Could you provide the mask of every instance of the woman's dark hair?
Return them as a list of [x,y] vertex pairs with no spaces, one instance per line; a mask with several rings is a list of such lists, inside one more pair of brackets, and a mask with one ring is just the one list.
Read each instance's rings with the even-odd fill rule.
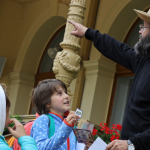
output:
[[32,90],[32,97],[31,95],[32,99],[33,105],[36,111],[39,115],[46,114],[49,112],[49,108],[46,107],[47,104],[51,104],[51,97],[55,91],[56,93],[57,91],[58,86],[62,87],[63,88],[65,92],[67,92],[67,88],[65,84],[61,81],[57,79],[45,79],[47,80],[40,81],[37,86],[37,87]]
[[0,84],[2,87],[4,91],[6,99],[6,109],[10,108],[10,102],[8,93],[6,89],[7,89],[7,87],[4,83],[0,83]]

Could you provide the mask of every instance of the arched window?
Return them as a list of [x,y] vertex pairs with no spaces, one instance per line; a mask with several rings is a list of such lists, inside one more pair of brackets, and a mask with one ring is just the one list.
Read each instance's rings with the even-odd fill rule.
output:
[[[65,26],[62,27],[56,32],[47,45],[41,58],[41,61],[40,61],[37,73],[35,77],[35,85],[34,85],[36,88],[36,84],[37,85],[39,81],[41,81],[45,79],[51,79],[55,78],[55,75],[52,70],[54,57],[56,53],[57,52],[62,50],[60,46],[59,45],[63,40],[64,35],[65,31]],[[35,114],[35,110],[33,108],[31,103],[29,114]]]

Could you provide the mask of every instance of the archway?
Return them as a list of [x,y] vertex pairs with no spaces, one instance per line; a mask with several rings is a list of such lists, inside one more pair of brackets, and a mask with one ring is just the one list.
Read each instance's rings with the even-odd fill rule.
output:
[[10,80],[9,93],[12,104],[13,104],[10,110],[12,114],[20,113],[18,114],[28,114],[29,112],[31,100],[29,96],[29,95],[31,91],[34,86],[34,82],[35,76],[37,72],[38,66],[46,46],[52,37],[58,29],[65,25],[66,21],[67,20],[63,17],[59,16],[51,16],[53,17],[48,16],[50,17],[45,17],[44,19],[40,17],[32,26],[28,32],[25,38],[17,59],[14,69],[14,73],[13,71],[10,76]]
[[[41,81],[47,79],[54,79],[55,77],[55,75],[52,70],[54,58],[55,57],[55,53],[53,57],[53,54],[52,56],[48,54],[48,52],[50,49],[55,52],[54,49],[55,47],[58,51],[62,51],[62,49],[59,45],[63,40],[65,29],[66,26],[65,25],[61,27],[53,36],[48,43],[44,51],[40,61],[38,69],[36,74],[35,79],[34,87],[36,87],[39,81]],[[36,113],[33,107],[32,102],[31,103],[29,114],[34,114]],[[57,49],[58,48],[60,49]]]
[[[16,62],[16,64],[14,70],[15,71],[17,71],[24,72],[32,74],[36,74],[36,73],[38,66],[40,60],[46,46],[48,42],[58,29],[63,26],[66,22],[66,19],[62,17],[58,16],[54,16],[45,21],[39,28],[35,33],[31,41],[27,41],[27,43],[22,44],[24,45],[28,44],[28,42],[30,42],[27,48],[25,50],[23,47],[23,52],[21,51],[19,52],[25,55],[21,56],[24,57],[20,60],[19,58]],[[32,35],[32,30],[31,33]],[[25,54],[24,53],[25,51]]]

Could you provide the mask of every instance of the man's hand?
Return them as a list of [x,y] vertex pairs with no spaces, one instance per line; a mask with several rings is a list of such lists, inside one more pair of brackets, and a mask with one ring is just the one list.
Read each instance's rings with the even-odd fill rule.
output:
[[84,149],[84,150],[88,150],[93,143],[85,142],[84,144],[86,145]]
[[128,145],[126,140],[114,140],[114,141],[108,144],[105,150],[127,150]]
[[17,119],[10,119],[10,120],[9,124],[13,122],[15,124],[13,128],[8,127],[8,129],[13,136],[18,139],[22,136],[26,136],[27,135],[23,126]]
[[88,28],[78,23],[71,21],[67,21],[70,23],[75,27],[74,32],[73,30],[70,34],[75,36],[78,37],[83,38],[85,35],[85,33]]

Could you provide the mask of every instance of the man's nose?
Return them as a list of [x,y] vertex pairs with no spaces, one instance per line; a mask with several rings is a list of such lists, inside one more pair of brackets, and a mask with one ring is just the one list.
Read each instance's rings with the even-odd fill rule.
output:
[[142,32],[143,31],[139,30],[139,33],[142,34]]

